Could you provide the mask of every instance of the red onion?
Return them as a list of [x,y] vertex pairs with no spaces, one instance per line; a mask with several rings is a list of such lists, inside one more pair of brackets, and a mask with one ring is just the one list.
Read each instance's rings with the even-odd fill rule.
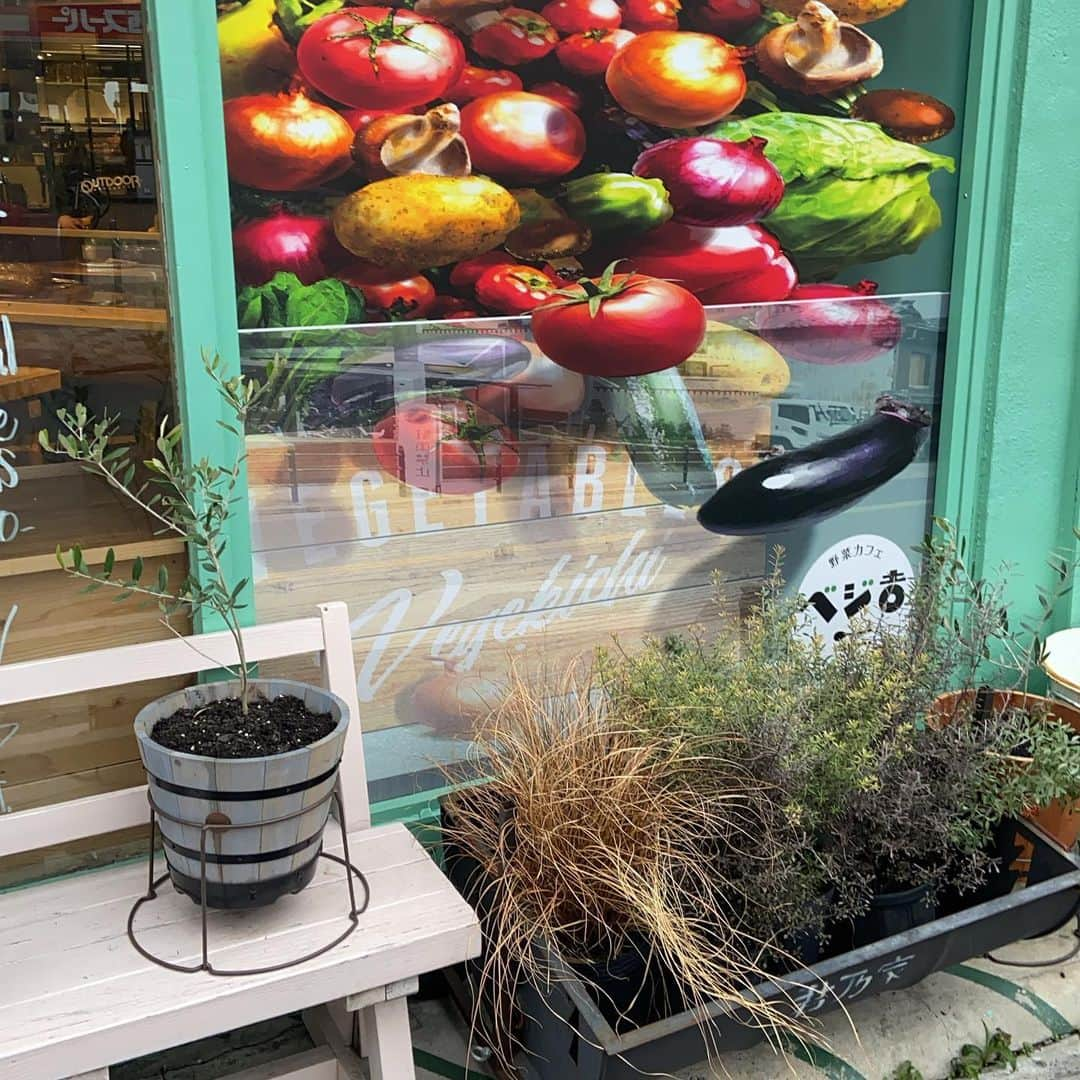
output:
[[245,222],[233,229],[234,262],[237,281],[242,285],[259,285],[265,283],[278,271],[293,272],[305,285],[333,276],[334,268],[352,257],[337,241],[330,220],[324,217],[295,215],[281,209],[269,217]]
[[674,220],[695,225],[727,227],[749,224],[767,216],[779,205],[786,190],[782,176],[764,154],[765,139],[754,137],[742,143],[704,137],[690,137],[663,141],[643,151],[633,169],[634,175],[659,179],[664,183],[675,211]]
[[788,300],[801,302],[780,304],[767,310],[758,332],[787,358],[818,364],[847,364],[864,362],[893,349],[899,341],[902,333],[901,319],[886,302],[872,298],[878,287],[873,281],[863,281],[853,287],[826,284],[796,286]]

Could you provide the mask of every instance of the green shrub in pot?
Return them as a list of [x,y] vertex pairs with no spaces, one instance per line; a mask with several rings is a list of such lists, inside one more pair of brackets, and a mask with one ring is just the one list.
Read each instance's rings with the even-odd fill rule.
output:
[[[244,427],[249,411],[263,394],[257,385],[239,376],[225,378],[219,357],[205,358],[206,370],[236,421],[222,424],[235,441],[228,464],[183,460],[181,428],[161,424],[154,457],[140,464],[132,459],[128,448],[114,445],[115,420],[93,417],[83,404],[58,414],[59,434],[40,433],[43,450],[75,461],[141,509],[158,531],[186,541],[192,568],[182,581],[172,582],[164,563],[151,575],[138,557],[123,576],[111,548],[100,566],[90,565],[78,545],[56,555],[63,570],[87,583],[87,591],[112,587],[120,599],[143,598],[158,603],[164,625],[176,634],[171,621],[181,610],[216,614],[232,637],[239,660],[231,680],[189,687],[145,705],[135,719],[135,732],[174,886],[198,901],[202,892],[202,831],[206,822],[243,824],[248,827],[214,833],[214,844],[206,844],[206,901],[213,907],[258,907],[304,887],[314,876],[350,717],[344,700],[322,688],[280,679],[253,679],[246,659],[241,619],[246,579],[231,579],[227,567],[228,529],[242,474]],[[290,814],[296,817],[284,823],[272,823]]]
[[989,658],[996,658],[1001,682],[1022,686],[1038,656],[1039,626],[1015,634],[1010,630],[1000,587],[969,578],[957,538],[947,527],[927,543],[906,622],[899,629],[863,622],[827,655],[823,643],[803,633],[803,599],[785,595],[778,565],[742,623],[724,627],[713,641],[697,634],[652,641],[634,656],[610,651],[600,656],[604,685],[615,711],[654,732],[690,734],[710,745],[744,747],[746,769],[771,786],[788,819],[787,859],[769,867],[771,890],[760,888],[754,863],[726,871],[756,903],[751,909],[763,939],[803,922],[820,922],[823,909],[808,900],[829,890],[830,914],[854,919],[865,915],[877,896],[900,889],[974,891],[995,868],[994,832],[1002,818],[1055,798],[1076,797],[1080,752],[1071,731],[1037,707],[998,709],[984,716],[972,691],[942,724],[938,703],[947,689],[980,686]]

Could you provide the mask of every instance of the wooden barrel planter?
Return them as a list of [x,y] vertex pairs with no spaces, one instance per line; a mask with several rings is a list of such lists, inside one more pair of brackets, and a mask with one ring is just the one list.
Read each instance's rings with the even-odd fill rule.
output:
[[213,701],[239,696],[238,682],[223,682],[189,687],[149,703],[136,716],[135,731],[150,790],[172,883],[200,903],[202,886],[200,846],[204,824],[247,826],[206,831],[206,894],[208,906],[216,908],[250,908],[266,905],[286,894],[301,891],[314,875],[340,766],[349,716],[345,701],[322,688],[287,680],[251,680],[252,694],[270,700],[287,694],[300,698],[311,712],[329,714],[336,722],[332,732],[308,746],[273,756],[227,759],[180,752],[158,744],[150,736],[157,722],[184,708],[197,709]]

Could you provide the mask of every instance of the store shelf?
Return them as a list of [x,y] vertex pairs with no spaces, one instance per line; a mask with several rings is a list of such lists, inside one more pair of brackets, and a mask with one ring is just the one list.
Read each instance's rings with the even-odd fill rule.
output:
[[57,546],[66,549],[76,543],[83,545],[84,560],[91,565],[101,565],[110,546],[114,549],[118,563],[139,556],[147,558],[184,553],[184,543],[179,537],[155,535],[152,520],[143,512],[105,485],[104,481],[64,464],[19,467],[20,484],[4,494],[4,509],[17,515],[24,531],[0,548],[0,579],[58,569],[55,554]]
[[60,388],[62,376],[58,370],[38,367],[20,367],[16,374],[0,376],[0,402],[11,402],[36,397]]
[[97,229],[63,229],[54,227],[48,228],[28,226],[0,226],[0,239],[7,236],[55,237],[77,239],[104,239],[137,240],[160,245],[161,239],[160,234],[144,231],[107,230]]
[[104,327],[129,330],[164,330],[167,325],[166,309],[70,304],[41,303],[30,301],[12,301],[2,300],[0,304],[0,315],[6,315],[13,324],[22,324],[93,328]]

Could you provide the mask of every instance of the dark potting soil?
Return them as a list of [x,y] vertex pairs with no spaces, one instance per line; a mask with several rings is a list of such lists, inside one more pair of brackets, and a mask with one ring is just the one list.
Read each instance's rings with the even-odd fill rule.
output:
[[269,700],[252,697],[247,715],[243,713],[239,698],[222,699],[196,709],[182,709],[156,723],[151,733],[152,740],[169,749],[215,758],[230,759],[279,755],[313,744],[331,732],[336,725],[331,715],[312,713],[300,698],[289,694]]

